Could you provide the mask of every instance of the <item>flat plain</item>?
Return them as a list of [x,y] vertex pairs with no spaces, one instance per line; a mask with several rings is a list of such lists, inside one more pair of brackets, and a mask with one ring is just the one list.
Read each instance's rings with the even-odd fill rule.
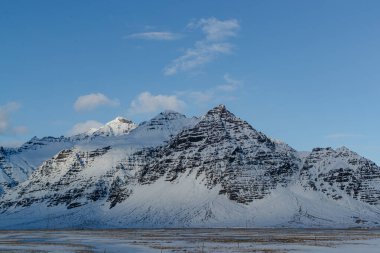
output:
[[379,252],[380,242],[380,230],[374,229],[298,229],[276,228],[253,229],[237,228],[226,228],[210,229],[200,228],[198,229],[125,229],[103,230],[48,230],[0,231],[0,252],[75,252],[79,253],[90,252],[199,252],[205,253],[214,252],[327,252],[337,253],[342,252]]

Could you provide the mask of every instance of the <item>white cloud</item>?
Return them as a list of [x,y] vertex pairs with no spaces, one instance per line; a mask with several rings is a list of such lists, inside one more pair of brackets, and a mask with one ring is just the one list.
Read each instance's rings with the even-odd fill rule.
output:
[[21,105],[15,102],[11,102],[0,107],[0,133],[4,133],[8,131],[10,126],[9,118],[9,114],[19,109],[20,106]]
[[169,110],[180,111],[184,108],[185,104],[182,100],[178,99],[178,97],[174,95],[153,95],[148,92],[144,92],[140,94],[139,93],[138,97],[131,102],[129,110],[129,113],[134,114],[149,113],[154,112],[160,110]]
[[101,93],[93,93],[89,94],[78,97],[74,104],[74,109],[77,111],[87,111],[92,110],[100,106],[119,106],[120,102],[116,99],[111,99]]
[[177,93],[179,97],[187,98],[192,103],[196,105],[203,105],[211,103],[223,103],[223,101],[232,100],[236,99],[231,95],[235,92],[241,87],[241,81],[233,79],[228,73],[223,76],[224,82],[222,85],[215,86],[204,90],[194,90],[182,91]]
[[11,126],[10,119],[10,114],[18,110],[21,106],[19,103],[14,102],[10,102],[2,106],[0,106],[0,134],[23,134],[27,132],[27,128],[24,126]]
[[234,91],[240,87],[241,81],[231,78],[229,74],[225,74],[224,77],[225,83],[221,85],[217,86],[217,90],[218,89],[222,91],[228,92],[230,91]]
[[87,132],[91,130],[97,129],[103,126],[103,124],[97,121],[93,120],[89,120],[87,121],[78,123],[73,126],[71,130],[68,131],[67,135],[70,136],[71,136]]
[[180,36],[182,35],[170,32],[144,32],[142,33],[136,33],[126,36],[126,38],[133,39],[155,40],[162,40],[167,41],[172,40],[176,40],[182,37]]
[[165,75],[173,75],[178,73],[178,72],[190,70],[209,62],[221,55],[231,53],[233,48],[232,44],[225,41],[230,37],[236,36],[240,26],[237,20],[233,19],[227,20],[219,20],[215,18],[211,18],[207,19],[204,19],[188,24],[188,28],[200,28],[205,35],[205,38],[196,42],[192,48],[188,48],[183,55],[173,60],[169,65],[165,67],[164,72]]
[[219,41],[229,38],[227,37],[232,37],[236,36],[238,31],[240,28],[239,22],[235,19],[223,20],[219,20],[213,17],[211,18],[205,19],[201,19],[197,22],[192,22],[187,26],[190,28],[201,28],[201,29],[206,36],[206,40],[211,41]]
[[199,66],[209,62],[215,59],[218,55],[231,53],[232,49],[232,45],[228,43],[207,43],[203,41],[199,41],[195,44],[194,48],[190,48],[186,50],[185,54],[172,61],[172,63],[167,66],[164,70],[164,75],[173,75],[179,72],[193,69]]

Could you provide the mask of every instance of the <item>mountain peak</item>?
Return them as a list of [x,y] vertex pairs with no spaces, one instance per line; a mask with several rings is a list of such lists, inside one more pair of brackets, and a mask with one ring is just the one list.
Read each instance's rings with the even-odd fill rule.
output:
[[166,120],[170,120],[182,118],[186,118],[186,116],[178,112],[171,110],[166,110],[160,113],[152,119],[155,120],[161,119]]
[[227,107],[223,104],[221,104],[217,106],[212,109],[211,110],[211,111],[215,111],[222,112],[229,111],[225,108]]
[[343,146],[336,149],[337,152],[354,152],[348,148],[349,147]]
[[91,133],[90,134],[94,136],[116,136],[123,135],[128,133],[133,129],[137,127],[137,125],[133,122],[132,121],[119,116],[113,120],[109,122],[105,125],[97,129]]
[[107,123],[107,125],[114,124],[135,124],[132,121],[120,116],[117,117],[113,120]]
[[219,105],[214,108],[214,109],[225,110],[226,110],[226,106],[223,104],[219,104]]
[[211,116],[213,117],[217,115],[219,117],[225,118],[230,117],[235,117],[235,115],[228,110],[225,105],[221,104],[217,106],[210,110],[206,113],[206,118],[207,116]]

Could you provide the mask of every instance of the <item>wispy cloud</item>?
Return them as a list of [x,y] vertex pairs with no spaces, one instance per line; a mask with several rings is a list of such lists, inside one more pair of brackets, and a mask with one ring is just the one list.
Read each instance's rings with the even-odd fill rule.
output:
[[133,39],[153,40],[156,40],[167,41],[180,39],[182,36],[179,34],[174,33],[170,32],[162,31],[161,32],[158,31],[154,32],[146,32],[130,34],[124,38]]
[[68,136],[71,136],[79,134],[89,132],[87,131],[94,130],[99,128],[104,125],[103,124],[97,121],[93,120],[89,120],[87,121],[78,123],[73,126],[67,133]]
[[228,92],[230,91],[234,91],[238,89],[241,84],[241,81],[231,78],[229,74],[225,74],[223,78],[224,78],[225,82],[224,84],[217,86],[217,89]]
[[0,107],[0,134],[2,134],[8,131],[10,126],[9,118],[9,114],[14,111],[19,109],[20,105],[18,103],[12,102],[1,106]]
[[327,135],[326,134],[325,138],[330,139],[340,139],[357,138],[364,137],[364,135],[358,134],[342,133],[335,133]]
[[21,107],[21,104],[20,104],[16,102],[11,102],[1,106],[0,107],[0,134],[24,134],[28,131],[27,127],[23,126],[12,126],[10,120],[10,115]]
[[78,97],[73,106],[76,111],[89,111],[101,106],[119,106],[120,102],[116,99],[111,99],[101,93],[93,93],[89,94]]
[[174,60],[165,68],[164,73],[166,75],[173,75],[179,72],[191,70],[195,68],[211,61],[215,59],[218,55],[223,54],[229,54],[232,50],[232,45],[228,43],[206,43],[203,41],[197,41],[194,47],[186,50],[185,54]]
[[220,85],[219,85],[203,90],[195,90],[181,91],[177,93],[178,96],[188,100],[193,104],[198,105],[206,105],[210,103],[216,103],[234,99],[233,94],[241,87],[242,81],[234,79],[228,74],[223,75],[224,82]]
[[206,36],[206,40],[209,41],[219,41],[227,39],[228,37],[232,37],[236,36],[238,31],[240,28],[239,22],[235,19],[223,20],[219,20],[213,17],[212,18],[204,19],[200,19],[199,21],[191,22],[189,23],[187,27],[190,28],[200,28]]
[[202,104],[207,103],[211,101],[215,98],[215,90],[213,89],[209,89],[207,90],[199,91],[195,91],[183,92],[182,94],[186,95],[193,103],[198,104]]
[[0,147],[14,148],[19,147],[24,143],[24,141],[12,140],[0,140]]
[[129,109],[129,114],[138,114],[149,113],[161,110],[169,110],[180,111],[185,107],[185,103],[176,96],[174,95],[153,95],[148,92],[143,92],[136,97],[131,103]]
[[236,36],[238,31],[240,28],[239,22],[235,19],[223,20],[219,20],[215,18],[209,18],[189,23],[187,27],[191,29],[199,29],[203,32],[205,36],[202,40],[196,41],[193,47],[186,49],[183,55],[173,60],[169,65],[165,67],[164,72],[165,75],[173,75],[179,72],[188,71],[205,64],[213,60],[221,55],[228,54],[232,52],[234,45],[226,41],[231,37]]

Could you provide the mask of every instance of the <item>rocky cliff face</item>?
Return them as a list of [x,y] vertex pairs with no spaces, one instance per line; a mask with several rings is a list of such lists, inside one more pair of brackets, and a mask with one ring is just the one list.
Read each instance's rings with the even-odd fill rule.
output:
[[230,199],[242,203],[248,203],[256,199],[262,199],[273,189],[280,185],[285,186],[291,181],[294,174],[298,172],[299,161],[296,151],[289,147],[285,149],[272,141],[268,137],[252,128],[248,123],[236,117],[222,105],[211,110],[193,128],[185,130],[171,140],[168,145],[156,151],[155,155],[151,157],[148,163],[141,171],[140,183],[146,184],[154,181],[161,177],[168,181],[173,181],[181,174],[187,174],[195,172],[198,177],[203,176],[205,185],[210,188],[221,185],[220,194],[225,194]]
[[101,190],[102,184],[102,176],[95,181],[91,180],[92,176],[86,173],[93,166],[96,159],[105,155],[110,150],[110,146],[92,151],[84,152],[75,148],[63,150],[47,161],[33,173],[29,180],[23,183],[13,191],[11,197],[3,206],[27,207],[33,204],[44,202],[48,206],[53,206],[61,204],[65,205],[68,209],[82,205],[77,200],[84,198],[88,200],[97,200],[102,194]]
[[1,147],[0,150],[0,169],[1,167],[0,174],[0,196],[4,191],[4,189],[10,188],[16,185],[17,185],[17,180],[16,182],[15,177],[16,176],[12,175],[17,173],[16,171],[7,160],[7,157],[11,151],[12,150],[8,150]]
[[40,139],[34,136],[32,139],[18,148],[4,148],[0,147],[0,195],[4,192],[13,187],[26,180],[38,166],[64,148],[70,147],[74,144],[69,138],[63,137],[56,138],[54,137],[45,137]]
[[[234,115],[222,105],[212,109],[200,118],[188,118],[176,112],[168,111],[159,114],[151,120],[129,128],[124,134],[117,135],[114,130],[105,132],[114,134],[97,135],[72,144],[72,138],[65,138],[55,143],[66,142],[72,145],[62,149],[36,169],[27,179],[5,192],[0,200],[0,211],[7,221],[2,227],[41,227],[45,214],[39,210],[52,210],[56,227],[76,226],[104,227],[153,226],[240,226],[249,224],[255,226],[352,226],[356,225],[377,226],[380,222],[380,168],[372,162],[347,149],[316,148],[306,155],[299,153],[287,145],[271,139]],[[0,163],[4,179],[16,171],[6,165],[11,151],[2,149],[0,153]],[[44,145],[30,143],[25,150],[37,150]],[[32,141],[38,143],[40,139]]]
[[348,149],[344,147],[335,150],[331,148],[316,148],[306,157],[300,173],[301,178],[306,181],[306,186],[316,191],[319,191],[336,200],[342,199],[346,195],[350,196],[351,198],[365,202],[371,205],[380,205],[380,168],[374,163],[362,157]]

